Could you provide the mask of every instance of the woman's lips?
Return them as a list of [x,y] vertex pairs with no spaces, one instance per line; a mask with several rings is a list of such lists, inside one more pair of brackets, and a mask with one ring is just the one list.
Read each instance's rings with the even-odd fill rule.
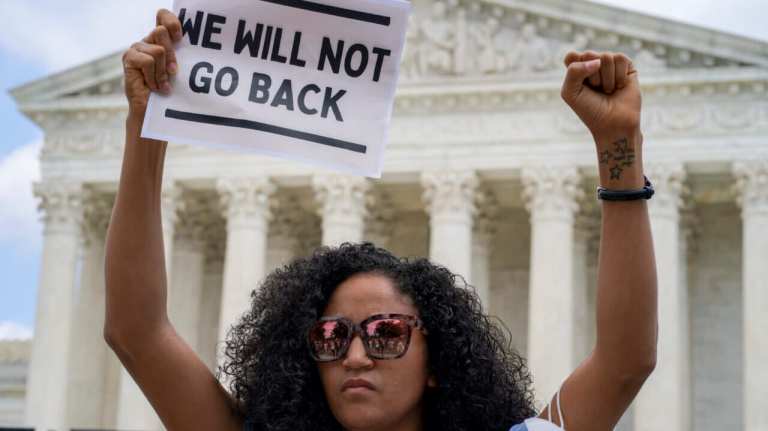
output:
[[349,390],[355,390],[355,392],[362,392],[368,390],[376,390],[375,386],[370,382],[364,379],[356,378],[346,380],[342,386],[341,391],[343,392]]

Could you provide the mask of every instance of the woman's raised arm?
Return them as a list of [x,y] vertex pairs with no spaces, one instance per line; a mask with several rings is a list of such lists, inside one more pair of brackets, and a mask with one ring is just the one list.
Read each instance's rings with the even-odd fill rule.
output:
[[[657,319],[657,285],[654,252],[646,200],[624,201],[602,201],[602,226],[598,272],[597,305],[597,340],[593,352],[565,381],[560,395],[566,430],[571,431],[612,430],[656,365]],[[561,95],[592,132],[596,146],[601,187],[611,190],[642,190],[644,183],[640,123],[641,97],[637,74],[630,60],[622,54],[585,52],[568,54],[565,60],[568,70]]]
[[175,73],[176,63],[173,44],[182,38],[181,27],[177,18],[168,10],[160,10],[157,16],[157,26],[148,37],[132,46],[124,55],[125,89],[129,104],[129,113],[126,123],[126,143],[119,187],[106,240],[106,318],[104,332],[106,340],[147,397],[168,430],[241,430],[243,421],[235,414],[230,397],[195,353],[180,337],[169,322],[166,310],[167,295],[160,202],[164,160],[167,142],[139,138],[150,91],[170,91],[168,73]]

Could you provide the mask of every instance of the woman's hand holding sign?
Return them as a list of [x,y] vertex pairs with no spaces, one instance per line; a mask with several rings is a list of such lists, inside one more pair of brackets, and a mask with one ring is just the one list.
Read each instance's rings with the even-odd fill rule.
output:
[[153,91],[167,93],[171,91],[170,82],[170,75],[176,73],[178,65],[173,44],[181,40],[182,34],[180,21],[172,12],[163,9],[158,12],[156,20],[157,25],[150,34],[141,41],[135,43],[123,56],[125,90],[130,112],[142,118],[146,109],[150,92]]
[[181,26],[175,15],[166,9],[157,13],[156,27],[146,38],[132,46],[123,56],[125,91],[129,106],[129,114],[126,123],[126,142],[119,188],[108,231],[106,246],[106,305],[105,338],[161,417],[168,430],[242,430],[242,420],[235,414],[230,398],[205,365],[177,333],[169,322],[167,312],[167,293],[160,203],[166,142],[141,138],[140,134],[150,93],[154,91],[170,91],[169,78],[177,68],[173,44],[181,39]]

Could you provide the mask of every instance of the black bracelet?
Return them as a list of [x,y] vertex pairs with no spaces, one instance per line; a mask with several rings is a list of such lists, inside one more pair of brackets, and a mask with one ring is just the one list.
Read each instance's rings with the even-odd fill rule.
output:
[[608,201],[627,201],[644,199],[648,200],[654,195],[655,191],[649,179],[644,176],[645,182],[643,189],[637,190],[609,190],[599,186],[597,190],[598,199]]

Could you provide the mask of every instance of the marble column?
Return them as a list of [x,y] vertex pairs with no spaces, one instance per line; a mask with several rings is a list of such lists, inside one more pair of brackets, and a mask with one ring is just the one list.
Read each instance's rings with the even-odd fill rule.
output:
[[743,415],[744,431],[761,431],[768,430],[768,338],[767,332],[768,324],[768,271],[768,160],[763,159],[754,161],[739,163],[734,166],[734,173],[737,178],[738,202],[742,209],[743,239],[742,287],[743,291],[743,404]]
[[475,288],[485,313],[489,313],[491,297],[490,274],[492,240],[496,232],[496,219],[498,211],[498,204],[493,194],[487,191],[478,194],[477,205],[477,213],[475,217],[472,239],[472,257],[471,278],[470,282]]
[[[116,425],[117,429],[132,429],[148,431],[158,430],[162,428],[161,421],[139,387],[125,368],[121,366]],[[161,194],[161,210],[165,267],[169,298],[172,294],[171,289],[173,281],[173,263],[176,222],[178,218],[178,212],[182,207],[181,195],[183,190],[176,184],[171,182],[163,186]]]
[[276,188],[269,179],[264,177],[234,178],[220,180],[218,187],[226,220],[227,235],[224,266],[223,283],[219,321],[219,342],[223,342],[231,328],[250,307],[251,295],[265,276],[268,227],[271,216],[270,199]]
[[344,242],[357,243],[362,242],[364,231],[369,197],[370,181],[361,177],[338,174],[326,174],[313,177],[313,185],[317,202],[320,206],[319,213],[322,219],[322,246],[337,246]]
[[71,330],[73,318],[73,300],[77,275],[77,265],[80,243],[82,212],[82,189],[80,184],[57,180],[35,184],[34,193],[40,200],[40,209],[43,214],[43,246],[37,297],[37,305],[35,325],[35,334],[32,345],[26,399],[26,423],[37,430],[64,429],[68,426],[66,401]]
[[576,215],[574,225],[573,278],[574,304],[574,318],[576,325],[573,350],[575,359],[578,363],[591,353],[595,337],[593,333],[595,329],[595,309],[590,303],[590,285],[591,281],[588,270],[593,253],[592,244],[599,240],[600,218],[599,210],[593,196],[591,195],[579,203],[581,211]]
[[169,317],[177,332],[193,350],[199,353],[198,331],[205,264],[205,253],[204,230],[211,211],[204,196],[191,196],[183,203],[183,210],[178,213],[173,251],[172,266],[178,268],[171,280],[168,298]]
[[479,183],[478,177],[474,171],[449,170],[426,172],[422,175],[421,182],[424,189],[423,199],[430,218],[430,260],[446,267],[454,273],[463,277],[469,282],[472,278],[472,234],[474,218],[476,211],[476,193]]
[[578,202],[583,193],[579,187],[580,177],[576,168],[568,166],[539,166],[525,169],[522,173],[523,192],[531,224],[531,253],[530,257],[528,357],[537,398],[548,401],[577,364],[573,349],[577,326],[575,321],[576,293],[574,286],[574,216],[578,209]]
[[68,410],[68,425],[73,428],[86,429],[101,429],[110,425],[103,422],[106,406],[104,401],[107,397],[107,376],[110,357],[110,352],[103,338],[105,307],[105,282],[104,277],[105,237],[114,201],[114,195],[98,193],[90,190],[84,194],[83,257],[79,289],[76,298],[70,352],[67,404]]
[[166,275],[168,282],[171,279],[173,262],[173,249],[175,237],[175,230],[178,217],[178,211],[182,210],[183,204],[181,198],[182,192],[181,188],[174,183],[172,183],[163,187],[161,194],[161,207],[162,225],[164,245],[164,254],[166,266]]
[[680,163],[646,165],[646,174],[654,184],[657,194],[648,202],[658,277],[658,314],[659,326],[656,368],[644,385],[635,402],[635,431],[655,431],[660,429],[691,430],[690,340],[687,286],[680,284],[683,279],[681,273],[686,269],[686,260],[680,251],[680,213],[683,202],[685,171]]

